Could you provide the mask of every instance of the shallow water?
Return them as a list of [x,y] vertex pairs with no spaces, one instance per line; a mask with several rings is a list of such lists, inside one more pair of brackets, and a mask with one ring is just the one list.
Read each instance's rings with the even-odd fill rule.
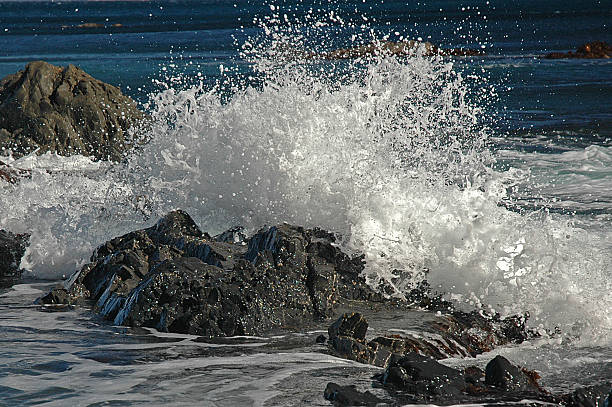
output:
[[[195,336],[158,333],[152,330],[136,330],[123,327],[113,327],[98,319],[90,312],[80,309],[56,310],[30,304],[53,285],[39,283],[18,286],[0,296],[0,310],[3,324],[0,375],[3,406],[33,405],[162,405],[168,403],[175,405],[294,405],[300,402],[316,405],[328,405],[322,396],[327,381],[337,379],[337,374],[354,376],[361,382],[368,383],[369,378],[376,370],[318,352],[325,346],[315,344],[315,337],[323,331],[272,337],[229,338],[223,341],[197,342]],[[295,391],[295,382],[300,382],[300,391]]]

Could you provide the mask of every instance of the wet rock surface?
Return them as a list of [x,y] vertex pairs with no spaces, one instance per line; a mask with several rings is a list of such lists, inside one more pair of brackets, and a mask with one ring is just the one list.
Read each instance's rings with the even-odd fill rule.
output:
[[612,46],[606,42],[600,41],[592,41],[594,42],[589,42],[582,45],[575,51],[563,52],[555,52],[546,54],[541,58],[548,59],[608,59],[612,57]]
[[120,160],[136,141],[132,129],[139,125],[144,117],[132,99],[122,94],[118,88],[95,79],[80,69],[72,65],[62,68],[40,61],[28,63],[25,69],[0,80],[0,153],[5,154],[11,153],[16,159],[38,149],[39,154],[49,151],[62,155],[81,154],[103,160]]
[[513,317],[502,320],[495,317],[486,317],[476,312],[468,313],[452,310],[445,314],[435,315],[423,311],[422,325],[417,329],[413,328],[413,332],[406,331],[401,334],[390,333],[375,337],[371,340],[366,340],[367,321],[358,313],[346,313],[329,327],[329,344],[333,353],[343,358],[382,367],[388,365],[390,361],[409,353],[413,352],[439,359],[450,357],[465,357],[474,356],[489,351],[498,346],[513,342],[520,343],[533,334],[525,330],[526,319],[521,317]]
[[375,406],[383,404],[386,404],[385,400],[379,398],[367,391],[365,392],[360,392],[353,386],[341,386],[335,383],[329,382],[324,392],[324,398],[330,401],[337,406]]
[[501,356],[497,356],[489,362],[485,372],[476,367],[470,367],[460,370],[443,365],[432,358],[415,353],[409,353],[391,361],[383,373],[374,376],[373,386],[387,390],[388,398],[382,399],[374,396],[368,391],[362,392],[353,386],[342,386],[329,382],[324,392],[324,397],[337,405],[390,405],[397,406],[409,404],[425,404],[448,405],[454,404],[505,405],[525,404],[528,399],[528,405],[538,405],[547,404],[578,407],[603,407],[612,385],[608,384],[579,389],[569,394],[561,395],[550,394],[537,383],[537,374],[524,368],[516,366]]
[[[428,296],[425,286],[408,294],[408,301],[387,299],[370,288],[361,275],[364,265],[361,257],[350,258],[336,246],[334,235],[318,229],[306,229],[285,224],[263,229],[248,239],[239,228],[213,237],[201,231],[186,212],[178,210],[167,214],[154,225],[113,239],[98,247],[87,264],[62,287],[55,288],[40,301],[46,304],[91,304],[100,315],[117,325],[154,328],[161,331],[198,335],[196,342],[234,341],[239,335],[258,335],[281,331],[297,332],[316,327],[336,316],[328,330],[328,337],[311,333],[299,339],[312,344],[313,350],[384,368],[383,372],[373,377],[376,394],[349,384],[328,383],[323,396],[335,405],[396,405],[433,403],[443,405],[462,403],[493,404],[514,403],[528,400],[572,406],[602,406],[611,389],[608,385],[594,386],[563,395],[552,395],[539,386],[537,373],[515,365],[498,355],[483,370],[475,366],[460,370],[440,364],[439,358],[474,356],[504,344],[523,341],[534,335],[525,328],[526,317],[501,318],[478,312],[459,312],[441,298]],[[403,328],[367,339],[371,328],[366,316],[375,320],[388,318],[384,325]],[[292,348],[281,341],[274,348],[277,352]]]
[[29,238],[28,234],[16,234],[0,229],[0,288],[4,288],[9,287],[16,283],[21,277],[22,271],[20,267],[20,263],[28,244]]
[[46,304],[75,303],[92,300],[101,315],[117,324],[152,327],[164,331],[211,336],[253,335],[277,329],[300,328],[332,316],[337,303],[344,300],[383,301],[383,297],[371,289],[360,275],[364,266],[361,258],[350,258],[333,245],[335,236],[323,231],[285,225],[263,229],[245,242],[231,243],[220,237],[216,240],[200,230],[186,212],[175,211],[160,219],[156,225],[118,237],[100,246],[93,255],[91,261],[67,283],[68,288],[57,288],[41,299]]

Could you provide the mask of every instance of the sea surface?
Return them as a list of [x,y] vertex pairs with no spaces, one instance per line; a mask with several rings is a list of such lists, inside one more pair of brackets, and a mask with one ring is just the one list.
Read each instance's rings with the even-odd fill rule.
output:
[[[540,373],[547,389],[559,393],[612,378],[612,60],[539,60],[547,52],[572,50],[592,39],[612,42],[612,1],[597,1],[381,1],[0,1],[0,77],[16,72],[33,60],[77,65],[96,78],[120,87],[150,113],[154,123],[147,133],[148,142],[119,164],[94,162],[86,157],[31,156],[22,158],[0,157],[15,167],[31,169],[34,176],[15,185],[0,182],[0,228],[33,235],[21,265],[25,270],[25,283],[0,292],[0,406],[64,405],[331,405],[321,396],[328,380],[372,390],[370,376],[378,370],[321,353],[313,338],[326,329],[280,336],[201,342],[192,337],[110,325],[82,307],[59,311],[35,305],[35,300],[86,263],[93,249],[110,238],[153,224],[163,214],[178,207],[187,210],[202,229],[214,234],[239,224],[251,231],[284,221],[338,232],[343,250],[366,255],[368,280],[374,284],[383,279],[394,285],[397,297],[423,279],[463,309],[480,308],[505,315],[530,313],[529,326],[543,334],[540,339],[498,349],[475,359],[443,361],[452,366],[483,365],[497,353]],[[461,47],[485,50],[483,57],[378,57],[349,61],[328,61],[315,57],[326,51],[379,41],[405,40],[429,41],[442,47]],[[390,321],[381,321],[376,330],[403,329]]]

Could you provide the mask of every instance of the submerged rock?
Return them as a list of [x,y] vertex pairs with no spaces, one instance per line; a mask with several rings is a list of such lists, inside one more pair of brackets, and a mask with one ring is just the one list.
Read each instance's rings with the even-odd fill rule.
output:
[[361,392],[354,386],[340,386],[330,382],[324,392],[324,397],[338,405],[376,405],[380,403],[387,405],[426,404],[447,405],[451,404],[502,405],[530,400],[536,405],[545,404],[560,405],[568,407],[603,407],[606,399],[612,391],[610,383],[578,389],[569,394],[555,395],[548,392],[539,385],[537,373],[515,365],[500,355],[488,362],[485,373],[477,367],[470,367],[460,370],[443,365],[434,359],[414,352],[410,352],[403,355],[393,354],[383,373],[374,376],[373,387],[383,387],[388,393],[389,399],[382,400],[368,392]]
[[605,42],[601,41],[593,41],[581,45],[575,52],[571,51],[567,52],[555,52],[547,54],[541,57],[545,59],[608,59],[612,57],[612,46]]
[[456,398],[462,394],[466,386],[463,374],[458,370],[443,365],[429,357],[420,355],[416,353],[410,353],[391,362],[380,379],[383,385],[407,392],[413,395],[417,398],[432,399],[449,399]]
[[513,342],[519,343],[527,339],[530,333],[525,330],[526,319],[521,317],[513,317],[502,320],[495,317],[486,317],[477,312],[467,313],[459,311],[451,311],[446,314],[432,315],[424,313],[420,328],[416,333],[390,334],[376,337],[370,341],[366,340],[367,321],[358,313],[343,314],[329,329],[329,344],[332,351],[338,356],[363,363],[384,367],[393,360],[413,352],[439,359],[457,356],[461,357],[474,356],[491,350],[495,347]]
[[152,327],[164,331],[211,336],[253,335],[279,328],[299,328],[333,315],[337,303],[344,300],[382,301],[383,297],[371,289],[360,274],[364,267],[361,258],[350,258],[333,245],[335,236],[321,230],[282,225],[265,229],[251,237],[246,243],[228,243],[225,238],[217,240],[202,232],[186,212],[174,211],[159,220],[156,225],[110,240],[96,249],[89,264],[73,276],[65,294],[60,287],[41,299],[44,303],[77,302],[85,298],[95,301],[95,307],[101,315],[117,324]]
[[135,137],[132,130],[143,120],[144,116],[137,108],[135,103],[130,97],[124,96],[118,88],[95,79],[80,69],[72,65],[62,68],[40,61],[28,63],[25,69],[0,80],[0,155],[10,152],[17,158],[37,150],[41,153],[49,151],[62,155],[81,154],[103,160],[120,160],[126,151],[134,145]]
[[16,234],[0,229],[0,288],[4,288],[9,287],[16,283],[21,277],[22,271],[20,267],[21,260],[25,252],[29,239],[29,235],[25,234]]
[[533,373],[512,364],[505,358],[501,356],[497,356],[487,364],[485,371],[485,384],[506,391],[517,391],[542,390],[537,383],[537,376]]
[[[512,364],[505,358],[498,356],[488,364],[484,382],[474,373],[480,370],[474,367],[462,371],[442,365],[434,359],[413,352],[392,361],[383,374],[376,377],[384,387],[389,388],[393,394],[404,402],[431,402],[438,403],[461,402],[480,403],[484,402],[520,400],[524,398],[529,398],[539,400],[550,400],[548,393],[541,388],[535,380],[532,382],[525,369],[520,368]],[[493,364],[496,368],[492,379],[489,369]],[[504,378],[499,381],[500,376]]]
[[335,383],[328,383],[324,392],[324,398],[332,402],[337,406],[375,406],[383,404],[386,405],[385,401],[377,397],[368,391],[364,392],[360,392],[353,386],[341,386]]

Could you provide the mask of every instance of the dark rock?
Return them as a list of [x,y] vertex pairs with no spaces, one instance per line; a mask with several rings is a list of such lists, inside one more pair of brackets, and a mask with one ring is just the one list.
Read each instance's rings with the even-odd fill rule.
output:
[[604,384],[580,388],[568,394],[559,397],[559,403],[567,407],[608,407],[612,406],[612,382]]
[[238,244],[238,243],[242,244],[248,239],[244,232],[244,228],[242,226],[238,226],[230,229],[218,235],[214,236],[214,240],[221,242]]
[[455,356],[474,356],[491,350],[497,346],[513,342],[521,343],[529,336],[524,327],[525,317],[513,317],[502,320],[476,312],[468,313],[456,311],[423,320],[427,335],[421,333],[414,335],[407,333],[401,335],[393,334],[377,337],[368,342],[364,341],[367,323],[359,313],[342,315],[329,329],[330,338],[329,343],[332,350],[338,356],[363,363],[371,364],[382,367],[386,366],[392,358],[413,352],[439,359]]
[[390,363],[382,377],[382,384],[388,386],[407,392],[420,398],[431,399],[429,398],[446,399],[460,396],[464,390],[466,386],[463,375],[460,371],[445,366],[431,358],[414,353],[409,353],[404,356]]
[[524,370],[512,364],[505,358],[498,355],[487,364],[485,371],[485,385],[493,386],[508,391],[517,391],[540,390],[533,378],[528,375]]
[[466,368],[465,368],[463,373],[465,378],[466,383],[469,383],[474,385],[478,385],[482,382],[484,382],[485,372],[481,369],[475,366],[471,366]]
[[542,58],[549,59],[608,59],[612,57],[612,46],[602,41],[593,41],[582,45],[574,52],[570,51],[565,53],[561,52],[555,52],[544,55]]
[[324,334],[323,336],[322,334],[320,335],[318,335],[315,340],[317,344],[324,344],[326,341],[327,339]]
[[[304,327],[327,315],[331,315],[337,302],[355,298],[382,300],[381,296],[371,290],[360,275],[363,268],[362,261],[349,258],[333,245],[333,236],[321,231],[283,225],[262,230],[249,239],[247,244],[218,241],[200,230],[186,212],[174,211],[159,220],[156,225],[110,240],[96,249],[89,263],[71,278],[67,294],[70,304],[88,298],[95,301],[98,313],[117,324],[153,327],[159,330],[210,336],[254,335],[274,329]],[[64,292],[54,292],[42,299],[44,303],[65,302]]]
[[337,406],[375,406],[381,404],[386,404],[385,401],[377,397],[369,391],[363,392],[358,391],[354,386],[341,386],[332,382],[328,383],[324,392],[324,398],[332,402]]
[[347,336],[361,342],[365,341],[365,338],[368,327],[367,321],[359,313],[343,314],[340,318],[329,327],[328,332],[330,339],[333,339],[340,336]]
[[42,61],[28,63],[24,70],[8,76],[0,81],[0,153],[10,151],[17,158],[37,150],[41,153],[51,151],[62,155],[81,154],[101,159],[120,160],[126,151],[132,147],[136,141],[131,128],[138,126],[145,116],[138,110],[134,101],[121,93],[118,88],[95,79],[73,65],[63,68],[57,67]]
[[20,267],[21,260],[25,252],[29,239],[29,235],[25,234],[16,234],[0,229],[0,288],[4,288],[9,287],[16,283],[21,277],[22,271]]
[[[393,400],[393,405],[429,403],[440,405],[453,404],[486,404],[505,405],[506,402],[517,402],[523,400],[533,400],[558,404],[563,402],[562,398],[552,395],[540,388],[536,381],[532,386],[527,378],[521,383],[525,386],[510,385],[504,386],[492,385],[482,380],[485,374],[482,370],[476,367],[470,367],[461,371],[441,364],[432,358],[414,353],[409,353],[402,356],[393,356],[383,374],[373,376],[389,393]],[[524,374],[526,370],[508,363],[503,367],[507,370],[510,366],[517,369],[516,374]]]
[[44,304],[53,304],[62,305],[70,303],[70,296],[68,290],[62,287],[58,287],[53,289],[46,295],[39,299]]

